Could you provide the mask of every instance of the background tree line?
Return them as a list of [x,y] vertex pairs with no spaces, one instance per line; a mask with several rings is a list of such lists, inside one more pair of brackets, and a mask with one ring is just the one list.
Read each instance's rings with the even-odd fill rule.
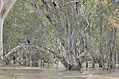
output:
[[[99,63],[99,67],[103,68],[107,68],[111,72],[111,68],[115,68],[117,63],[119,62],[118,51],[118,37],[119,19],[119,7],[118,5],[119,1],[117,0],[81,0],[77,1],[73,0],[33,0],[29,1],[25,0],[18,0],[12,8],[11,10],[7,16],[4,23],[4,52],[6,52],[4,55],[8,54],[10,50],[22,43],[26,43],[26,39],[30,40],[31,44],[30,46],[34,45],[34,47],[38,46],[40,47],[36,49],[42,49],[44,50],[39,52],[41,53],[46,52],[52,53],[52,56],[54,56],[59,59],[64,66],[69,70],[73,70],[76,69],[80,70],[82,66],[82,63],[86,62],[86,67],[88,67],[88,60],[93,61],[92,66],[95,67],[95,63]],[[15,53],[11,53],[7,57],[11,56]]]

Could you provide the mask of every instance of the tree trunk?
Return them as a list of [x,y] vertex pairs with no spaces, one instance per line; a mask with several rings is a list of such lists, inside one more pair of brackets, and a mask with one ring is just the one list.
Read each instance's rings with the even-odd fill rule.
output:
[[116,54],[116,64],[119,64],[119,49],[117,49]]
[[[70,58],[68,58],[68,61],[66,60],[67,58],[64,57],[62,57],[58,54],[57,53],[51,50],[46,48],[42,48],[52,53],[56,56],[65,67],[68,70],[80,70],[81,67],[82,61],[76,58],[75,58],[75,56],[72,54],[71,49],[68,49],[68,50],[70,50],[70,52],[69,51],[67,51],[67,48],[65,48],[65,52],[68,53],[67,55],[70,56]],[[62,44],[66,42],[63,42]],[[65,46],[65,47],[68,47],[68,46]],[[70,60],[70,62],[68,62]],[[72,58],[70,59],[70,58]],[[66,44],[65,44],[66,45]]]
[[88,68],[88,61],[86,57],[86,68]]
[[113,68],[116,68],[116,50],[114,50],[113,55]]
[[3,26],[4,20],[6,16],[14,4],[17,0],[0,0],[0,56],[4,55],[3,54]]
[[95,62],[96,64],[95,59],[92,64],[92,68],[95,68]]
[[[102,51],[104,49],[102,48],[103,44],[102,45],[103,37],[102,35],[103,31],[103,26],[102,28],[103,24],[103,16],[101,15],[99,15],[101,21],[99,22],[100,28],[100,40],[99,49],[100,53],[99,60],[99,66],[100,68],[104,68],[104,55]],[[100,4],[98,4],[98,7],[99,11],[103,9],[102,5]],[[98,1],[101,2],[101,0]]]
[[4,18],[0,16],[0,56],[4,55],[3,54],[3,28]]
[[112,57],[113,59],[113,54],[115,51],[115,47],[116,35],[116,29],[115,28],[111,28],[111,31],[109,37],[109,56],[108,61],[109,59],[108,67],[108,71],[112,71],[111,70],[113,66]]
[[[99,62],[99,66],[100,68],[104,68],[104,55],[102,51],[102,26],[100,26],[100,44],[99,48],[100,52]],[[102,16],[101,15],[101,17],[102,17]]]

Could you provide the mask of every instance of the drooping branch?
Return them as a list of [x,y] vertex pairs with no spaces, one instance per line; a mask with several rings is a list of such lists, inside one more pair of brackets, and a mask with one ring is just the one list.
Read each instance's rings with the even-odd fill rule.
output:
[[5,55],[3,59],[4,59],[14,54],[14,53],[18,53],[16,52],[21,48],[27,47],[31,47],[32,49],[32,47],[38,49],[40,51],[44,51],[42,52],[48,53],[48,52],[56,56],[60,61],[66,68],[67,69],[71,66],[67,61],[65,57],[64,56],[60,56],[57,52],[55,52],[52,50],[48,48],[36,45],[30,44],[21,44],[17,46],[10,51]]
[[47,52],[48,51],[53,54],[58,58],[59,58],[60,60],[61,56],[57,54],[57,53],[52,50],[45,47],[37,46],[39,45],[27,44],[21,44],[17,46],[7,53],[4,57],[5,58],[6,58],[11,55],[15,52],[17,52],[20,48],[29,47],[33,47],[41,51]]

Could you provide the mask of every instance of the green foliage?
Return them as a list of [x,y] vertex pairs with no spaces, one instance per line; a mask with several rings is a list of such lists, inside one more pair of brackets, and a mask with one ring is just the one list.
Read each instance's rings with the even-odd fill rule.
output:
[[[40,24],[42,15],[42,14],[28,3],[26,3],[26,2],[22,0],[18,0],[9,13],[6,19],[5,18],[4,29],[4,48],[7,52],[9,48],[10,49],[11,49],[21,43],[23,43],[27,41],[24,39],[28,39],[33,43],[41,44],[41,42],[44,43],[42,42],[45,38],[45,33],[44,35],[45,30],[45,26],[44,28],[41,23]],[[45,21],[45,19],[43,19],[41,20]],[[38,41],[40,42],[37,42]]]
[[[64,53],[72,53],[67,51],[71,51],[76,54],[78,50],[79,52],[80,50],[82,45],[78,44],[82,42],[81,38],[84,39],[84,42],[87,41],[85,37],[87,36],[85,35],[89,35],[89,37],[91,45],[95,52],[93,53],[101,53],[107,55],[108,50],[108,44],[109,40],[108,39],[110,28],[109,23],[108,25],[108,20],[110,16],[116,16],[112,13],[118,8],[117,5],[111,3],[111,0],[81,0],[77,5],[75,1],[65,0],[57,0],[56,4],[61,7],[58,7],[51,5],[52,3],[45,4],[40,0],[35,0],[37,1],[36,3],[41,5],[43,9],[38,10],[37,8],[26,2],[22,0],[18,0],[14,6],[9,13],[7,18],[6,18],[4,26],[4,50],[9,51],[7,50],[11,49],[21,43],[27,42],[25,40],[25,39],[29,39],[30,40],[32,44],[37,44],[37,45],[46,47],[53,50],[55,52],[59,50],[60,50],[60,53],[63,57]],[[50,23],[48,17],[45,16],[48,14],[51,20]],[[118,46],[118,42],[116,45]],[[85,32],[84,33],[84,34],[81,33]]]

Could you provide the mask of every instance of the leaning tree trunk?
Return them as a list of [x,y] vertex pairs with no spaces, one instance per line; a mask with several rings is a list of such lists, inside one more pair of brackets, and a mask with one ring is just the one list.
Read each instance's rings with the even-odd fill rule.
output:
[[0,57],[3,53],[3,26],[4,18],[0,16]]
[[4,1],[2,0],[0,0],[0,57],[2,55],[3,51],[3,27],[4,19],[2,15],[3,15],[3,11]]
[[115,47],[116,35],[116,29],[115,28],[111,28],[111,31],[109,37],[109,55],[108,62],[109,60],[108,67],[108,71],[112,71],[111,70],[113,66],[113,64],[112,60],[113,56],[112,56],[115,51]]
[[17,0],[0,0],[0,56],[2,56],[3,52],[3,28],[4,20],[9,11],[13,5]]

